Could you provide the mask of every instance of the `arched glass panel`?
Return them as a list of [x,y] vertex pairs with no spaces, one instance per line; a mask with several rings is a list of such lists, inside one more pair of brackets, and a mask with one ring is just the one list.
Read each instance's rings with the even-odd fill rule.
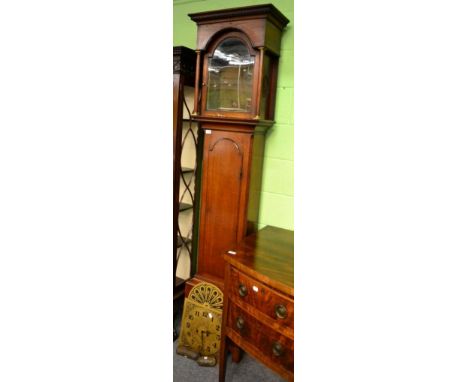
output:
[[252,98],[254,59],[250,54],[248,49],[242,41],[236,38],[226,38],[215,50],[212,57],[208,59],[207,107],[207,110],[214,110],[240,112],[251,112],[252,106]]

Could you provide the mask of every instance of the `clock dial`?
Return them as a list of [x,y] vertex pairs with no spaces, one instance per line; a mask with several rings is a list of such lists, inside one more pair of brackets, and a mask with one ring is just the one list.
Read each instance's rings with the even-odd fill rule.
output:
[[185,307],[183,321],[183,329],[181,335],[181,343],[202,355],[211,355],[217,353],[219,350],[221,335],[221,315],[219,311],[207,308],[208,307],[192,302],[188,302]]
[[185,301],[184,307],[179,345],[197,353],[200,355],[215,355],[219,351],[221,336],[222,306],[223,300],[223,295],[220,289],[213,285],[208,283],[201,283],[194,287]]

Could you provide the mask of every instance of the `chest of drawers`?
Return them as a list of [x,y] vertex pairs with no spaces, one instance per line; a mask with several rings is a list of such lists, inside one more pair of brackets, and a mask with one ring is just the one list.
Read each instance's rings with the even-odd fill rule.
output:
[[293,255],[294,251],[293,232],[274,227],[267,227],[246,238],[234,248],[224,254],[225,268],[223,323],[219,364],[220,368],[219,381],[224,382],[227,347],[231,345],[237,346],[289,381],[294,380],[294,281],[293,272],[294,266]]

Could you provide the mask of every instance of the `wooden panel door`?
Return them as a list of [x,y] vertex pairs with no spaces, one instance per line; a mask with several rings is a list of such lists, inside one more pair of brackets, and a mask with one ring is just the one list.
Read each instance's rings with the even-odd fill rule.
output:
[[224,275],[224,264],[222,254],[231,246],[243,238],[246,230],[246,212],[250,157],[252,134],[248,133],[205,129],[205,137],[203,157],[203,166],[200,223],[200,241],[198,271],[200,275],[206,274],[223,279]]

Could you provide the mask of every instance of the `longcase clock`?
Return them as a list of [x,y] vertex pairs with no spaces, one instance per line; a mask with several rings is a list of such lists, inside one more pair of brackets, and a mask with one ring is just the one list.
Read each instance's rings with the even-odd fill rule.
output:
[[194,119],[199,122],[204,135],[201,181],[198,262],[197,275],[186,286],[186,296],[194,285],[202,281],[212,282],[223,290],[224,264],[223,253],[250,233],[257,230],[265,137],[266,130],[274,123],[276,85],[282,32],[289,21],[273,4],[262,5],[205,12],[188,15],[197,25],[197,35],[195,81],[195,106],[192,114]]

